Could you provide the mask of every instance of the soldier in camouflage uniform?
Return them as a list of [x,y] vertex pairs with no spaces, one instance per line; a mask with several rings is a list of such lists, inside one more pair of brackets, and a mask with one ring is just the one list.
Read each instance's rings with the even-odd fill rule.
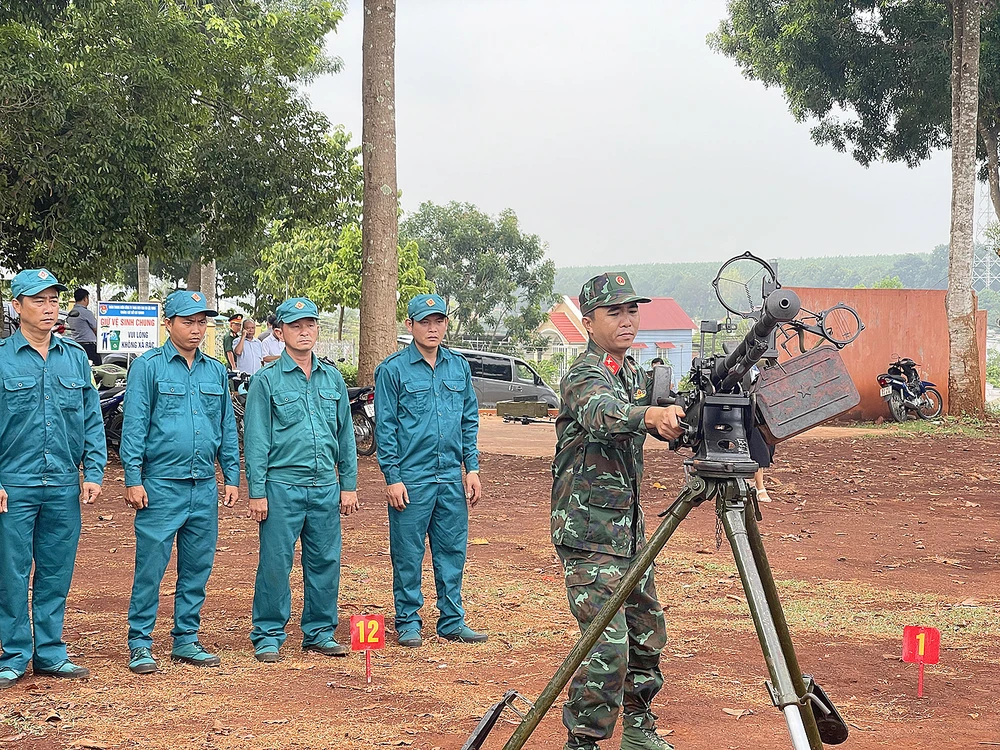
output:
[[[579,304],[590,339],[586,352],[577,358],[561,382],[561,407],[556,424],[557,442],[553,470],[551,536],[564,568],[570,609],[584,631],[621,580],[632,559],[645,544],[643,514],[639,501],[644,439],[649,431],[669,439],[679,436],[680,407],[649,407],[649,384],[644,373],[627,354],[640,325],[638,303],[651,301],[636,295],[625,273],[606,273],[592,279],[583,286]],[[656,596],[652,567],[618,612],[571,682],[563,716],[569,735],[565,750],[595,750],[598,741],[611,737],[619,712],[623,709],[622,750],[666,750],[672,747],[656,734],[651,702],[663,684],[658,660],[666,639],[664,614]]]

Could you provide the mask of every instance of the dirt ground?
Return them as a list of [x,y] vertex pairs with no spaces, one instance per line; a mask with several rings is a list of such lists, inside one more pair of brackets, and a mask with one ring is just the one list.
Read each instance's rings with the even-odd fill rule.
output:
[[[492,634],[487,645],[469,646],[428,638],[421,649],[401,649],[392,642],[375,657],[373,686],[366,686],[361,654],[337,660],[300,652],[301,568],[293,571],[293,620],[280,664],[258,665],[247,638],[258,539],[244,507],[221,510],[219,552],[203,615],[202,642],[222,655],[222,668],[209,670],[171,664],[168,659],[173,582],[168,572],[155,639],[162,672],[142,678],[127,672],[126,617],[134,557],[132,513],[123,506],[120,467],[110,468],[104,498],[84,510],[84,531],[65,625],[72,656],[94,673],[82,683],[30,677],[0,695],[0,746],[29,750],[65,748],[175,748],[247,749],[407,747],[417,750],[459,750],[485,709],[511,687],[535,698],[578,636],[548,534],[550,425],[511,425],[487,419],[483,431],[485,499],[472,515],[465,599],[470,624]],[[762,530],[803,669],[814,673],[852,727],[845,748],[966,749],[1000,745],[997,690],[1000,671],[1000,523],[995,442],[961,437],[909,437],[836,428],[782,445],[771,478],[774,502],[763,507]],[[667,613],[669,642],[661,660],[666,683],[656,702],[660,726],[680,750],[790,748],[785,725],[761,686],[766,672],[728,545],[716,550],[714,509],[702,506],[687,519],[657,562],[657,585]],[[392,614],[386,512],[375,460],[361,459],[361,511],[345,520],[339,639],[349,642],[348,619],[354,613]],[[677,494],[683,457],[658,447],[648,452],[643,499],[650,522]],[[900,660],[902,629],[911,624],[941,628],[941,663],[927,668],[924,699],[916,699],[917,668]],[[564,737],[557,703],[526,747],[559,750]],[[425,577],[425,636],[433,633],[434,601],[429,568]],[[510,723],[498,726],[487,748],[498,750],[512,729]]]

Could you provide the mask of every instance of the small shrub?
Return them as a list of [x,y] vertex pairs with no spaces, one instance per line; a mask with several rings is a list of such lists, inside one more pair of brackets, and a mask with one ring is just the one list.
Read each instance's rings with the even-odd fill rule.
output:
[[357,387],[357,376],[358,370],[357,366],[344,362],[338,362],[337,366],[344,379],[347,386],[350,387]]

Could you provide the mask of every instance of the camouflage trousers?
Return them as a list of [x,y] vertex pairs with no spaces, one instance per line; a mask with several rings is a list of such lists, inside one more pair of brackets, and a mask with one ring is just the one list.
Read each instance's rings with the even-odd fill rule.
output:
[[[656,595],[653,570],[651,566],[607,627],[588,658],[582,664],[570,683],[567,702],[563,710],[563,720],[572,743],[595,743],[612,735],[619,711],[623,711],[623,724],[627,727],[652,728],[656,717],[651,710],[651,702],[664,683],[658,660],[666,641],[665,616]],[[631,559],[556,546],[563,565],[570,608],[583,633],[619,584]]]

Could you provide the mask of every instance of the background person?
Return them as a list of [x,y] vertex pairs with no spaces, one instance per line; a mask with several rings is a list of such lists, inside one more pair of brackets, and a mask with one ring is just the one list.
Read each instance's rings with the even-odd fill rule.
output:
[[[62,637],[66,601],[71,583],[81,529],[81,503],[90,504],[100,495],[107,454],[98,394],[93,385],[87,355],[74,341],[51,334],[59,313],[59,292],[67,290],[45,268],[19,272],[12,281],[12,296],[22,324],[10,337],[0,340],[0,371],[4,380],[0,395],[0,646],[0,689],[10,687],[24,675],[30,658],[35,674],[69,678],[87,678],[90,671],[70,661]],[[33,565],[31,616],[29,621],[29,579]]]
[[234,350],[235,343],[242,334],[242,329],[243,315],[239,313],[231,313],[228,319],[229,330],[223,338],[223,351],[229,371],[237,371],[237,365]]
[[250,517],[259,522],[260,548],[253,603],[251,639],[259,662],[276,662],[286,637],[285,628],[292,612],[289,580],[297,540],[301,539],[304,600],[302,616],[303,650],[330,656],[346,656],[350,649],[336,641],[342,536],[340,514],[349,515],[357,509],[357,454],[346,384],[337,368],[318,359],[312,351],[318,338],[318,311],[313,301],[295,297],[279,305],[275,315],[287,347],[278,360],[260,371],[251,380],[245,411],[245,460],[250,500]]
[[243,321],[241,337],[234,342],[233,350],[236,360],[237,369],[248,375],[253,375],[262,367],[262,344],[256,337],[256,322],[251,318],[247,318]]
[[128,617],[129,669],[137,675],[158,671],[152,652],[152,637],[158,609],[161,583],[177,539],[177,580],[175,588],[171,659],[198,666],[219,666],[220,658],[210,653],[199,643],[200,615],[215,555],[218,533],[218,490],[215,467],[219,463],[225,480],[224,504],[231,508],[238,500],[240,473],[239,450],[236,424],[224,366],[198,349],[207,334],[208,317],[218,313],[208,309],[202,293],[180,290],[168,295],[164,305],[168,341],[142,355],[131,365],[125,397],[120,458],[125,472],[126,504],[136,511],[134,526],[136,537],[135,570]]
[[262,359],[262,363],[265,364],[279,359],[280,355],[284,350],[285,346],[280,328],[272,328],[269,336],[261,341]]
[[397,636],[400,646],[421,646],[422,568],[426,543],[429,537],[439,613],[436,632],[445,639],[470,643],[484,642],[489,637],[466,626],[461,590],[467,552],[469,506],[475,506],[481,497],[477,443],[478,427],[478,405],[467,360],[440,345],[449,326],[444,299],[437,294],[421,294],[409,301],[406,325],[414,339],[405,349],[388,357],[376,368],[375,415],[379,464],[387,485],[390,547]]
[[89,292],[83,288],[79,288],[74,291],[74,306],[67,315],[66,326],[70,337],[78,343],[84,349],[93,365],[101,364],[102,359],[97,350],[97,339],[98,325],[97,320],[89,308],[90,300]]
[[267,316],[265,321],[266,325],[266,329],[257,337],[262,343],[272,336],[276,325],[276,316],[272,313]]
[[[563,565],[570,609],[583,633],[616,588],[646,539],[639,491],[642,477],[643,445],[647,432],[654,430],[667,439],[682,434],[677,422],[684,412],[678,407],[649,407],[650,382],[627,353],[640,327],[639,304],[651,301],[635,294],[626,273],[606,273],[588,280],[583,287],[578,301],[589,338],[586,352],[576,359],[560,383],[561,404],[556,423],[557,444],[552,472],[551,537]],[[619,712],[623,711],[622,750],[667,750],[672,747],[656,734],[651,702],[664,683],[658,660],[666,639],[665,618],[655,590],[653,569],[651,565],[572,679],[562,717],[568,733],[567,750],[595,750],[599,741],[611,738]]]

